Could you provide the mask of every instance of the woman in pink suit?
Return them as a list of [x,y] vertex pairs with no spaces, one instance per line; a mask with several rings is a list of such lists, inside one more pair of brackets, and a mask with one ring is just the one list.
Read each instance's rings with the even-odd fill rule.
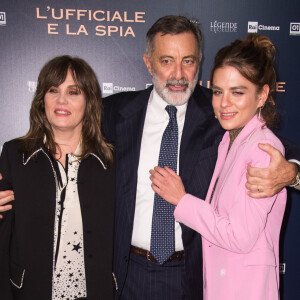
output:
[[214,112],[223,128],[227,130],[219,147],[218,158],[210,186],[205,201],[186,193],[180,177],[170,169],[156,167],[150,171],[153,190],[169,202],[177,206],[174,213],[175,219],[199,232],[203,236],[204,300],[274,300],[279,299],[279,236],[286,203],[286,191],[282,190],[278,195],[265,199],[250,198],[246,186],[246,173],[248,165],[264,168],[269,165],[270,156],[258,147],[258,143],[268,143],[284,152],[282,144],[269,128],[275,124],[276,116],[272,94],[275,90],[276,77],[273,62],[274,46],[267,37],[252,34],[242,41],[238,40],[217,52],[211,76]]

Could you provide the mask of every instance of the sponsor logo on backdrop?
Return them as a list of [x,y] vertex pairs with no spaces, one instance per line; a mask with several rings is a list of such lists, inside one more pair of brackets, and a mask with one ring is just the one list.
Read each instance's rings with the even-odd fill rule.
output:
[[27,84],[29,92],[34,93],[36,91],[37,85],[37,81],[27,81]]
[[285,274],[286,266],[286,264],[284,263],[280,263],[279,266],[279,273],[281,274]]
[[105,94],[113,94],[115,92],[131,91],[135,91],[137,89],[134,87],[124,87],[116,85],[115,85],[112,83],[103,83],[103,87],[102,92]]
[[248,21],[248,33],[257,33],[259,31],[278,31],[280,30],[280,26],[273,26],[261,25],[256,21]]
[[215,22],[210,22],[210,31],[213,31],[214,33],[221,32],[237,32],[237,23],[230,22],[226,22],[214,21]]
[[257,33],[258,31],[258,22],[248,22],[248,33]]
[[[276,92],[278,92],[282,93],[286,92],[285,86],[286,84],[286,82],[276,82]],[[204,86],[208,88],[210,88],[211,85],[209,80],[207,81],[199,80],[199,85]]]
[[48,6],[44,7],[36,7],[36,19],[46,23],[45,30],[46,28],[48,34],[56,35],[61,34],[72,35],[76,36],[83,35],[87,36],[92,33],[97,36],[136,37],[135,32],[137,24],[145,23],[145,16],[146,12],[129,11],[99,10],[77,9],[70,9],[56,8]]
[[108,94],[112,94],[113,92],[113,83],[103,83],[103,87],[102,92]]
[[0,12],[0,25],[3,25],[1,26],[6,25],[6,13],[4,12]]
[[290,35],[300,35],[300,23],[292,22],[290,24]]

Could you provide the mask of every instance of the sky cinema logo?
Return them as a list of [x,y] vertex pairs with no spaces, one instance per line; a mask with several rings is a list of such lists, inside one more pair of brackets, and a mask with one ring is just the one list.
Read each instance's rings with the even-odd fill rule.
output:
[[290,35],[300,35],[300,23],[292,22],[290,24]]
[[4,12],[0,12],[0,25],[4,26],[5,24],[6,26],[6,13]]

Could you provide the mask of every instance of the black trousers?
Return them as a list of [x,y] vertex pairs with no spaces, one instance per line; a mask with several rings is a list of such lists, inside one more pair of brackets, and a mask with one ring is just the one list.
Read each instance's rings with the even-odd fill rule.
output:
[[181,284],[181,280],[184,270],[184,259],[171,261],[161,265],[134,254],[130,254],[130,258],[127,276],[123,290],[121,294],[120,300],[180,300],[184,299]]

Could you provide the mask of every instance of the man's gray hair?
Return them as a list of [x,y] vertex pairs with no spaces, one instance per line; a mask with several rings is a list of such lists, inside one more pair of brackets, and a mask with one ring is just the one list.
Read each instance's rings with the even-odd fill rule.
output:
[[195,20],[191,20],[183,16],[169,15],[161,18],[156,21],[148,31],[146,37],[146,52],[149,59],[153,53],[154,47],[154,38],[158,32],[164,35],[169,34],[174,35],[182,33],[189,32],[193,33],[197,41],[199,53],[201,56],[201,48],[202,34],[197,21]]

